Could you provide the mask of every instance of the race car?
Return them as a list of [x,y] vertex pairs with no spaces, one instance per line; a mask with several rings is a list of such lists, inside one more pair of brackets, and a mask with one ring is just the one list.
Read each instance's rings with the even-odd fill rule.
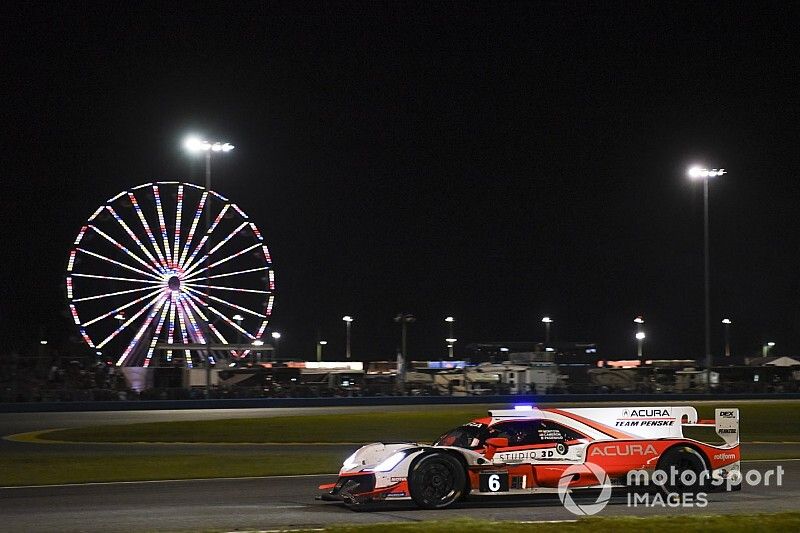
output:
[[[741,487],[739,432],[739,410],[734,408],[715,409],[715,420],[699,420],[696,409],[688,406],[672,407],[655,406],[584,408],[541,408],[519,404],[512,409],[489,411],[489,417],[477,419],[447,432],[431,445],[408,442],[379,442],[363,446],[345,460],[336,482],[319,486],[325,492],[318,499],[342,501],[349,506],[385,501],[412,500],[420,507],[430,509],[446,508],[470,495],[515,495],[557,491],[566,482],[567,490],[631,486],[631,474],[663,473],[668,477],[657,484],[668,491],[696,491],[718,487],[736,490]],[[683,430],[686,426],[713,427],[723,443],[709,444],[683,436]]]

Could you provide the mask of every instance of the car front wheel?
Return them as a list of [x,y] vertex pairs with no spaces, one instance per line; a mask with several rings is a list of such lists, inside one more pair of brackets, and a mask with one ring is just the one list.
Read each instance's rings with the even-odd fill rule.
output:
[[465,492],[466,476],[465,470],[461,462],[451,455],[443,453],[432,453],[421,457],[412,465],[408,478],[411,497],[418,506],[427,509],[441,509],[449,506],[460,499]]

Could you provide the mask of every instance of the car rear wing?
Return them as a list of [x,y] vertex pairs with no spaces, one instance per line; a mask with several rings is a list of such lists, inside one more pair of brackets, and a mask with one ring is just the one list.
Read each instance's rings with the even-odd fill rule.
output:
[[715,418],[712,420],[703,419],[699,420],[694,423],[683,423],[682,426],[709,427],[714,427],[717,434],[724,440],[727,445],[738,445],[740,440],[739,433],[739,408],[717,408],[715,411]]

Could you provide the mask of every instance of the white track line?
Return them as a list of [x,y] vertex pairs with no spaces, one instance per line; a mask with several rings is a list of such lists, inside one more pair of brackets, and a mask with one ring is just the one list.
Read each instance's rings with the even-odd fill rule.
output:
[[203,478],[170,479],[164,480],[115,481],[109,482],[66,483],[62,484],[23,485],[19,486],[0,486],[0,490],[11,489],[36,488],[66,487],[87,486],[121,485],[144,484],[158,484],[180,482],[209,481],[215,481],[219,480],[223,481],[250,480],[277,479],[305,478],[324,477],[335,477],[339,474],[334,473],[330,474],[283,475],[273,476],[255,476],[233,477]]

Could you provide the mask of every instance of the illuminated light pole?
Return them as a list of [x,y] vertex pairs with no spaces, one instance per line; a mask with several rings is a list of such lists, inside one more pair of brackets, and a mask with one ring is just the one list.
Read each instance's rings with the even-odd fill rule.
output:
[[[233,145],[227,142],[213,142],[201,139],[196,136],[191,136],[185,139],[184,144],[185,149],[193,154],[205,154],[205,186],[206,190],[210,195],[211,189],[211,158],[213,153],[227,153],[234,149]],[[209,261],[206,261],[205,271],[206,279],[205,304],[207,318],[207,342],[210,342],[210,334],[211,314],[209,310],[210,272]],[[210,350],[206,350],[206,398],[211,398],[211,354]],[[210,205],[205,211],[206,232],[209,232],[211,228],[211,212]],[[204,254],[208,256],[209,248],[209,244],[206,240],[204,247]]]
[[545,324],[545,348],[550,342],[550,330],[551,324],[554,322],[550,317],[546,316],[541,319],[541,322]]
[[775,346],[775,342],[769,342],[765,343],[762,347],[762,355],[763,357],[767,357],[770,350]]
[[725,357],[730,357],[731,352],[730,349],[730,328],[732,321],[728,318],[724,318],[721,322],[724,328],[724,353]]
[[[643,328],[644,320],[642,316],[636,316],[633,321],[637,326],[637,330],[635,336],[638,341],[637,344],[637,354],[640,359],[642,356],[642,342],[645,337],[644,336],[642,328]],[[638,335],[642,334],[641,339]]]
[[447,346],[448,350],[449,358],[453,358],[453,354],[454,346],[458,339],[451,337],[445,339]]
[[709,180],[716,177],[726,174],[726,172],[723,168],[717,169],[708,169],[697,166],[693,166],[687,172],[688,176],[694,180],[703,180],[704,212],[704,292],[705,314],[704,318],[705,328],[705,354],[706,378],[706,387],[710,392],[710,370],[713,363],[710,344],[710,270],[709,247]]
[[350,360],[351,356],[351,325],[354,320],[352,316],[346,315],[341,319],[346,323],[346,359]]
[[641,358],[643,353],[643,342],[646,337],[646,336],[645,332],[641,331],[638,331],[635,335],[636,340],[637,338],[637,353],[639,358]]
[[319,340],[317,344],[317,350],[316,354],[317,358],[317,362],[321,362],[322,361],[323,353],[323,347],[328,344],[326,340]]
[[455,320],[453,316],[447,316],[444,320],[449,326],[449,335],[447,339],[445,339],[448,345],[448,357],[453,359],[454,353],[454,348],[453,343],[457,342],[454,336],[454,326]]
[[277,360],[278,356],[278,347],[279,341],[281,338],[281,333],[276,331],[271,332],[271,336],[274,342],[273,343],[273,347],[272,358],[273,360]]

